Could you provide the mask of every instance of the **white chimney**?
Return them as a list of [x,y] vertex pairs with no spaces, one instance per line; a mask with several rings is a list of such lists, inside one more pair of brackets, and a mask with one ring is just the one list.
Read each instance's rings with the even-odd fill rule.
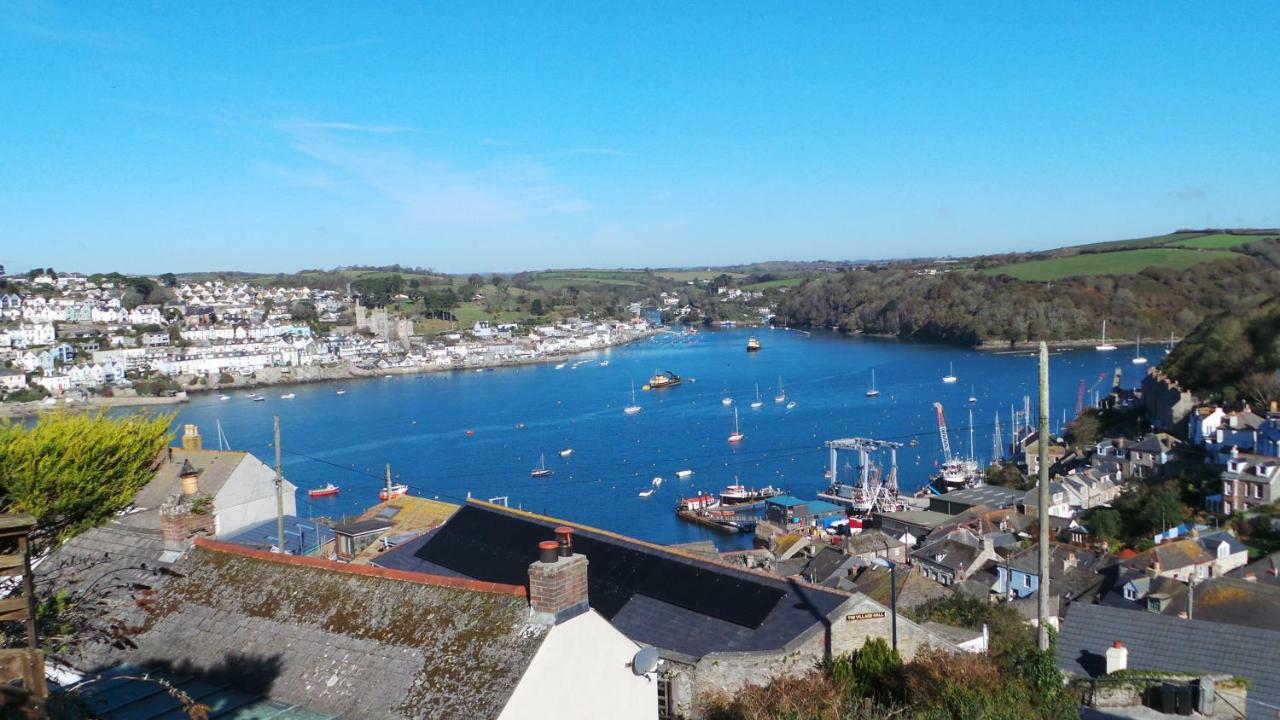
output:
[[1115,640],[1112,646],[1105,651],[1106,671],[1108,675],[1127,669],[1128,650],[1119,640]]

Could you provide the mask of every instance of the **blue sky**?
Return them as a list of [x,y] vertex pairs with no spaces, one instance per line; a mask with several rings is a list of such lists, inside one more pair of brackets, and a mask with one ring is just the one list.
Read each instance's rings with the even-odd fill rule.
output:
[[724,264],[768,259],[869,258],[1007,251],[1156,234],[1180,227],[1280,225],[1280,5],[1273,3],[641,3],[37,2],[0,0],[0,262],[14,270],[42,264],[66,269],[150,272],[226,269],[269,271],[396,262],[459,272],[554,267]]

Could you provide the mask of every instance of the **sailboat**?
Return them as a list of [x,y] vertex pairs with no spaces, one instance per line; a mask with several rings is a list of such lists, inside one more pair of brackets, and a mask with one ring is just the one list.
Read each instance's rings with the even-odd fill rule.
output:
[[954,368],[953,363],[949,363],[949,374],[943,377],[942,380],[945,383],[954,383],[958,380],[954,373]]
[[868,397],[877,397],[881,392],[876,388],[875,383],[875,372],[873,368],[871,371],[871,387],[866,391],[865,395]]
[[724,395],[721,400],[722,405],[727,407],[733,405],[733,399],[730,395],[726,383],[725,387],[725,391]]
[[533,477],[547,477],[552,475],[553,471],[545,466],[545,455],[540,455],[540,461],[539,466],[531,471],[530,475]]
[[634,381],[631,382],[631,393],[632,399],[631,404],[624,409],[624,413],[630,415],[638,413],[642,410],[642,407],[636,404],[635,396]]
[[976,403],[977,399],[975,389],[973,385],[971,385],[971,394],[967,401],[970,403]]
[[739,418],[737,409],[735,407],[734,416],[734,430],[728,437],[728,443],[738,443],[746,436],[740,432],[739,425]]
[[1173,333],[1170,334],[1169,342],[1165,350],[1164,349],[1164,354],[1168,354],[1173,348],[1174,344],[1173,337]]
[[1140,351],[1141,343],[1141,338],[1139,334],[1136,339],[1135,354],[1131,361],[1133,364],[1140,365],[1145,364],[1149,361],[1146,357],[1142,356]]
[[781,376],[779,376],[779,389],[777,394],[775,395],[774,400],[777,403],[782,403],[786,401],[786,395]]
[[1102,326],[1102,339],[1101,344],[1095,346],[1095,350],[1100,351],[1113,351],[1118,348],[1114,345],[1108,343],[1106,339],[1106,321],[1104,318]]
[[756,400],[749,405],[753,409],[758,409],[762,407],[763,403],[760,397],[759,388],[757,383],[756,386]]

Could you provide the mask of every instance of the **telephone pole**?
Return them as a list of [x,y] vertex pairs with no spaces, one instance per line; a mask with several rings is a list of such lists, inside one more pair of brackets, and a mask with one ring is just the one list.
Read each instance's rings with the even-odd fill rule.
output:
[[392,492],[391,471],[389,463],[387,463],[385,472],[386,492],[386,500],[389,502],[392,497]]
[[277,526],[278,548],[280,553],[287,553],[284,526],[283,478],[281,464],[281,441],[279,416],[274,416],[275,481],[277,508]]
[[1050,498],[1048,457],[1049,429],[1049,414],[1048,354],[1046,343],[1042,341],[1039,346],[1039,412],[1038,463],[1039,467],[1038,498],[1039,541],[1038,634],[1038,648],[1046,653],[1049,649],[1049,634],[1048,621],[1050,610],[1050,579],[1049,510]]

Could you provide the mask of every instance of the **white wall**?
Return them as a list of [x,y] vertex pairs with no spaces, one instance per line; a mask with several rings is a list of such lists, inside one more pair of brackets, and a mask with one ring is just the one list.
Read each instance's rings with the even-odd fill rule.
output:
[[[215,509],[217,513],[217,536],[233,534],[244,528],[276,517],[277,512],[273,470],[250,454],[246,454],[228,478],[215,497]],[[296,515],[295,486],[286,479],[284,486],[284,514]]]
[[657,678],[636,676],[629,665],[639,647],[615,629],[592,609],[552,628],[514,691],[498,720],[525,720],[545,718],[560,720],[652,720],[657,717]]

